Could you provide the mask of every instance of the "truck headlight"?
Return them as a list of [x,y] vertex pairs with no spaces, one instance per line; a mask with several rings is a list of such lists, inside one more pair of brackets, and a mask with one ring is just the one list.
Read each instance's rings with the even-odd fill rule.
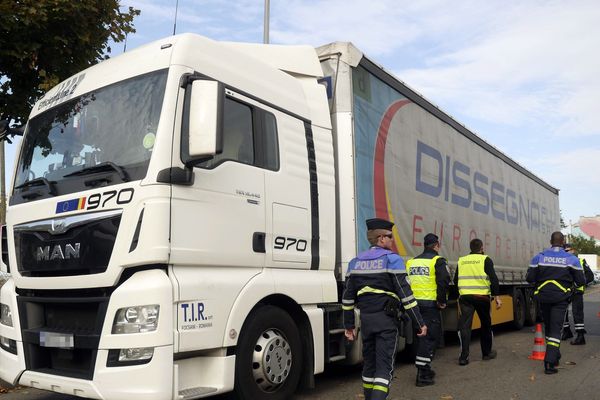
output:
[[159,313],[159,305],[145,305],[143,306],[135,306],[122,308],[117,311],[113,325],[112,332],[114,334],[123,334],[136,333],[151,332],[157,329]]
[[12,314],[9,306],[5,304],[0,303],[0,323],[4,325],[12,327],[13,325],[12,318]]

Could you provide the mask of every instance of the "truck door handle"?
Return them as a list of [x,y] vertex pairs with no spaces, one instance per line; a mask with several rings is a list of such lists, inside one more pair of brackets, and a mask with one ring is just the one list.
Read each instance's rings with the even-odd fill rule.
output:
[[266,234],[263,232],[254,232],[252,241],[253,251],[259,253],[266,253],[265,244],[265,240]]

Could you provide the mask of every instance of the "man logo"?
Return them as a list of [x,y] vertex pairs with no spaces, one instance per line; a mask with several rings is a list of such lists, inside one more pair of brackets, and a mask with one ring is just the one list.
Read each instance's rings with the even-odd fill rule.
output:
[[65,244],[64,249],[58,244],[52,248],[52,252],[50,252],[50,246],[41,247],[41,246],[36,249],[36,261],[46,261],[58,259],[62,260],[69,259],[76,259],[80,258],[80,243],[76,243],[74,244]]

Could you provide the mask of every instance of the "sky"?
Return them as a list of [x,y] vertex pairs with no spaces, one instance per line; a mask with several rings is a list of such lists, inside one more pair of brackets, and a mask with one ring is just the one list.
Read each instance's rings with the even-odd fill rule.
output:
[[[600,166],[600,3],[596,0],[519,1],[367,0],[271,0],[270,5],[270,42],[276,44],[306,44],[316,46],[335,41],[351,41],[367,55],[471,130],[560,191],[560,208],[565,222],[576,222],[580,216],[595,216],[600,212]],[[175,33],[193,32],[218,40],[262,43],[263,39],[264,2],[260,0],[179,0]],[[127,50],[170,35],[174,28],[176,0],[120,0],[123,7],[131,6],[142,11],[134,22],[137,32],[127,38]],[[15,145],[7,145],[8,173],[12,171]],[[111,45],[113,57],[123,52],[124,43]]]

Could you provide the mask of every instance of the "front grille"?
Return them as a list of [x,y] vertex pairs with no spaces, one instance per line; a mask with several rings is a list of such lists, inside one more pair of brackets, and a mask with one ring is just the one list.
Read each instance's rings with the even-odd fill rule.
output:
[[[30,296],[17,296],[20,318],[26,366],[28,370],[89,380],[93,379],[94,369],[101,332],[108,304],[109,297],[63,297],[35,296],[32,292]],[[73,347],[63,348],[59,346],[51,347],[40,338],[48,332],[73,336]]]
[[46,277],[84,275],[100,273],[105,271],[111,256],[121,219],[121,211],[110,211],[97,213],[83,214],[17,225],[14,229],[15,248],[17,259],[17,268],[22,276],[35,277]]

